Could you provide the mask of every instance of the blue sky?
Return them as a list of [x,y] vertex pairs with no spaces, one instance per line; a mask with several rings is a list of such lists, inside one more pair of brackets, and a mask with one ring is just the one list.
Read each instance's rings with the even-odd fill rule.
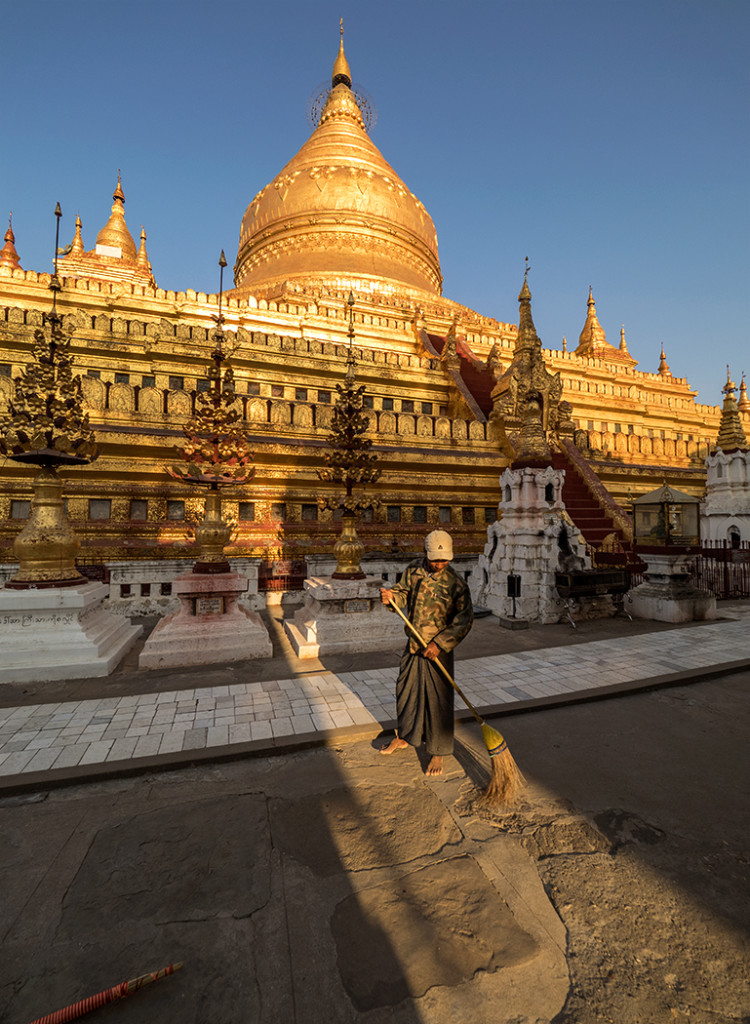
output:
[[672,370],[699,390],[699,401],[719,404],[728,361],[735,379],[750,371],[750,125],[750,5],[743,0],[508,0],[451,2],[412,0],[265,3],[198,0],[33,0],[10,4],[0,5],[5,99],[0,112],[0,215],[12,209],[16,243],[24,268],[49,270],[54,237],[54,205],[63,205],[62,239],[69,241],[79,212],[88,249],[107,218],[118,167],[122,169],[128,224],[135,237],[144,224],[156,280],[162,288],[216,290],[218,252],[225,248],[231,269],[245,206],[307,139],[306,102],[328,80],[337,50],[339,16],[345,18],[345,44],[354,79],[374,98],[379,117],[371,135],[388,161],[429,210],[437,227],[445,295],[497,319],[515,321],[525,256],[530,257],[534,320],[545,347],[575,346],[584,321],[589,284],[593,286],[600,322],[615,345],[623,322],[630,350],[642,370],[656,371],[662,343]]

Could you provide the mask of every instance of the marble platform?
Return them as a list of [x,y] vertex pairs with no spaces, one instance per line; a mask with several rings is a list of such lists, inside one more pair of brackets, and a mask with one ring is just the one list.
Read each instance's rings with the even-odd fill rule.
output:
[[382,604],[380,590],[384,585],[383,580],[376,576],[367,576],[362,579],[344,580],[327,577],[312,577],[304,581],[305,603],[291,618],[284,620],[284,628],[299,659],[316,658],[325,654],[396,650],[405,646],[406,639],[402,620]]
[[0,589],[0,682],[34,682],[106,676],[117,666],[141,632],[141,626],[132,625],[128,619],[105,610],[102,605],[109,592],[107,585],[95,582],[84,582],[74,586],[31,589]]
[[241,608],[237,602],[248,589],[248,578],[236,572],[209,574],[186,572],[173,581],[172,593],[180,599],[180,609],[159,622],[148,639],[140,655],[138,664],[140,669],[155,669],[202,664],[211,664],[272,656],[272,644],[267,631],[258,614]]
[[647,562],[646,581],[633,589],[625,596],[624,607],[628,613],[637,618],[673,623],[679,623],[717,619],[716,599],[713,594],[696,588],[690,582],[690,575],[695,556],[648,552],[644,557]]

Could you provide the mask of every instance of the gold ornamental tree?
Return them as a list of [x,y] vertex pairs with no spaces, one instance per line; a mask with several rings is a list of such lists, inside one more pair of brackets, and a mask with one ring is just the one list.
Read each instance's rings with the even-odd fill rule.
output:
[[[235,391],[234,375],[225,346],[220,290],[219,313],[214,337],[215,345],[207,373],[209,384],[208,390],[197,393],[195,413],[183,428],[187,440],[177,451],[183,461],[166,468],[171,476],[186,483],[209,486],[203,519],[196,527],[196,540],[200,556],[192,571],[214,573],[227,572],[231,569],[223,551],[232,536],[232,525],[222,518],[222,501],[220,487],[230,485],[238,485],[250,481],[255,473],[242,424],[242,419]],[[219,264],[223,271],[226,261],[223,250]]]
[[372,440],[364,436],[369,427],[369,421],[364,409],[364,385],[357,385],[355,375],[353,311],[354,297],[349,293],[349,349],[344,383],[336,385],[337,397],[333,407],[331,431],[327,438],[328,449],[324,454],[326,468],[317,471],[319,478],[325,482],[343,485],[344,492],[319,501],[322,506],[333,510],[343,509],[341,536],[334,547],[337,563],[334,578],[352,579],[365,577],[359,565],[364,548],[356,533],[356,518],[358,513],[379,504],[378,499],[363,494],[355,495],[355,489],[374,483],[380,478],[381,471],[377,466],[378,457],[371,453]]
[[[62,482],[57,474],[61,467],[91,463],[99,452],[84,408],[80,376],[73,373],[73,359],[70,349],[72,328],[64,329],[63,318],[56,310],[56,296],[61,287],[55,268],[49,287],[53,294],[52,311],[44,316],[43,327],[35,330],[31,361],[16,379],[7,414],[0,416],[0,451],[16,461],[37,466],[39,471],[34,481],[30,515],[27,523],[14,542],[13,550],[20,563],[20,569],[6,586],[17,589],[74,585],[86,581],[75,567],[75,558],[79,545],[65,514],[62,497]],[[56,254],[61,211],[58,203],[54,214],[57,219]]]

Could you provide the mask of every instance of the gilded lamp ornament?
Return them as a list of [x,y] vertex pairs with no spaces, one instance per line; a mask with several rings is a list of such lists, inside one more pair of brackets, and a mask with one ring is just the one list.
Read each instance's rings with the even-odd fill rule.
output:
[[377,457],[370,452],[372,441],[364,436],[370,424],[364,410],[364,385],[356,385],[353,345],[354,334],[353,317],[354,296],[351,291],[348,299],[349,313],[349,346],[344,383],[336,385],[337,397],[333,407],[332,431],[327,439],[328,449],[323,456],[328,467],[317,471],[321,481],[342,485],[345,492],[319,502],[322,507],[334,510],[343,509],[341,536],[333,548],[338,562],[332,577],[348,579],[365,577],[359,564],[365,549],[356,533],[356,518],[358,513],[379,504],[377,499],[365,495],[355,496],[354,489],[378,481],[382,471],[376,466]]
[[44,316],[44,327],[35,330],[31,362],[14,381],[14,389],[7,414],[0,417],[0,451],[16,461],[40,467],[34,482],[30,515],[26,525],[16,538],[12,549],[20,564],[19,570],[6,586],[17,589],[74,585],[86,581],[74,566],[79,543],[68,522],[62,501],[62,483],[57,474],[59,467],[86,464],[94,460],[99,452],[84,409],[80,375],[73,375],[73,358],[70,351],[71,329],[64,330],[62,317],[56,310],[56,296],[61,287],[57,272],[57,250],[61,210],[58,202],[55,212],[57,218],[54,273],[49,286],[53,294],[52,311]]
[[221,486],[242,484],[252,479],[256,469],[250,465],[251,455],[241,423],[241,415],[235,391],[234,374],[224,347],[223,317],[221,311],[223,287],[223,269],[227,265],[223,250],[219,259],[220,273],[219,312],[216,318],[217,328],[214,334],[215,345],[207,373],[209,384],[208,390],[197,393],[195,414],[183,428],[187,441],[178,451],[184,462],[166,468],[170,475],[183,482],[209,486],[203,519],[195,528],[195,537],[200,556],[192,571],[213,573],[230,572],[230,567],[223,552],[233,533],[233,526],[222,518]]

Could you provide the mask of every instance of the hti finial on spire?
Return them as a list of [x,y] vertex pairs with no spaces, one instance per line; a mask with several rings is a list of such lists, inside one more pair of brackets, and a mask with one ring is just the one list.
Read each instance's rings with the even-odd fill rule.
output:
[[350,69],[344,52],[343,35],[343,17],[340,20],[340,45],[338,54],[333,68],[332,83],[332,88],[342,83],[350,89],[352,82]]
[[116,188],[113,194],[113,201],[120,201],[124,204],[125,199],[124,194],[121,183],[121,172],[118,167],[118,179]]
[[528,255],[525,259],[525,268],[523,285],[518,297],[518,302],[530,302],[531,295],[527,279],[530,268]]

